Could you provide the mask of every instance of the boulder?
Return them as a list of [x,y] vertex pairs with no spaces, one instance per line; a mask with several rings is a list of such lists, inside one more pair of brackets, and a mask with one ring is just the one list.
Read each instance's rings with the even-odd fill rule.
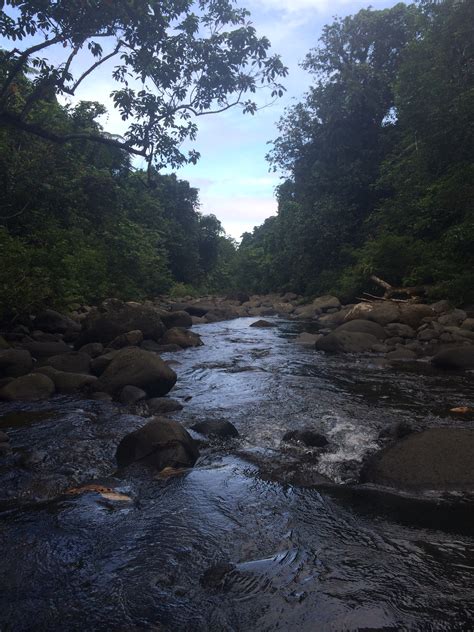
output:
[[355,305],[348,310],[345,316],[345,320],[348,321],[356,319],[368,319],[368,316],[373,309],[373,305],[369,303],[362,302]]
[[118,354],[119,350],[114,350],[103,354],[96,358],[91,361],[90,369],[93,374],[99,377],[105,370],[117,354]]
[[170,398],[160,397],[155,397],[157,398],[152,398],[147,401],[146,404],[149,411],[158,414],[167,414],[171,412],[175,412],[183,409],[183,405],[176,400]]
[[29,351],[34,358],[42,359],[66,353],[71,353],[72,348],[62,341],[48,341],[44,342],[34,341],[22,342],[22,346]]
[[374,345],[379,343],[378,339],[371,334],[348,331],[338,331],[336,330],[318,340],[315,345],[316,349],[321,351],[353,353],[373,351]]
[[442,350],[433,357],[431,361],[434,366],[444,369],[474,369],[474,346],[456,347]]
[[92,387],[97,381],[97,377],[91,375],[61,371],[57,371],[49,376],[52,381],[53,381],[57,391],[62,394],[71,394]]
[[163,322],[168,329],[175,327],[191,327],[193,323],[192,317],[188,312],[183,310],[167,312],[164,311],[160,313]]
[[88,354],[92,358],[96,358],[102,354],[104,350],[104,347],[102,343],[89,343],[82,346],[79,350],[79,352]]
[[336,313],[321,315],[317,320],[318,326],[322,328],[328,328],[332,329],[338,327],[344,323],[346,318],[346,311],[342,309]]
[[398,439],[402,438],[411,434],[414,430],[413,426],[408,422],[404,421],[400,421],[389,425],[382,429],[379,434],[379,439]]
[[69,352],[71,353],[53,356],[47,359],[44,364],[52,367],[59,371],[86,374],[90,373],[91,359],[88,354],[80,352]]
[[413,351],[409,349],[403,348],[399,348],[389,352],[386,356],[388,360],[396,361],[403,360],[413,360],[417,358],[417,354]]
[[33,361],[29,351],[20,349],[8,349],[6,350],[0,351],[0,377],[19,377],[27,374],[33,369]]
[[203,345],[203,343],[199,335],[184,328],[174,327],[165,332],[165,333],[161,340],[161,343],[167,345],[177,345],[181,348],[197,347]]
[[269,328],[277,326],[275,325],[277,324],[262,319],[255,322],[251,324],[250,323],[250,327],[261,328]]
[[15,379],[0,390],[0,399],[11,401],[22,400],[34,400],[47,399],[55,392],[55,386],[53,381],[48,377],[39,373],[35,373],[22,376]]
[[324,311],[330,308],[340,308],[341,304],[338,298],[334,296],[330,295],[324,295],[313,300],[313,307],[318,309]]
[[387,301],[388,302],[381,302],[373,306],[372,310],[368,312],[367,317],[369,320],[383,326],[396,322],[400,317],[400,311],[398,305]]
[[135,386],[142,389],[151,397],[163,396],[169,392],[176,382],[177,377],[175,372],[157,355],[136,347],[130,347],[118,351],[99,379],[96,390],[117,394],[127,385]]
[[236,292],[226,296],[226,300],[235,301],[239,303],[240,305],[249,301],[250,299],[249,295],[244,292]]
[[362,481],[403,489],[434,490],[474,490],[474,430],[462,428],[433,428],[422,432],[411,434],[382,451],[370,460],[362,473]]
[[314,347],[315,343],[323,336],[320,334],[312,334],[307,332],[303,332],[297,336],[294,340],[295,343],[305,346],[310,347]]
[[391,337],[395,337],[413,339],[416,337],[416,333],[414,329],[408,325],[400,323],[391,323],[386,325],[385,329]]
[[234,438],[239,436],[239,433],[233,424],[226,420],[220,419],[210,419],[199,422],[191,427],[192,430],[200,434],[207,436],[212,436],[222,438]]
[[474,318],[468,318],[462,323],[461,328],[463,329],[474,332]]
[[140,329],[146,339],[159,340],[165,331],[165,327],[157,312],[153,307],[142,305],[124,303],[115,299],[110,299],[97,308],[91,310],[82,322],[82,331],[77,346],[90,342],[100,342],[107,344],[118,336]]
[[441,300],[431,305],[430,304],[431,309],[437,314],[442,314],[451,311],[452,308],[448,300]]
[[325,436],[310,428],[307,428],[299,430],[293,430],[286,433],[283,437],[282,441],[289,442],[302,443],[308,447],[318,447],[318,448],[326,446],[329,442]]
[[321,310],[316,308],[312,305],[303,305],[295,308],[293,315],[296,318],[303,320],[307,319],[310,320],[321,314]]
[[223,307],[218,307],[208,311],[205,316],[205,322],[209,323],[216,322],[238,318],[240,314],[238,310],[234,307],[230,306]]
[[121,349],[128,346],[136,346],[140,345],[143,340],[143,333],[139,330],[133,330],[126,333],[120,335],[115,338],[109,343],[109,347],[113,349]]
[[462,323],[467,319],[467,315],[465,311],[459,309],[455,309],[443,315],[438,318],[438,322],[442,325],[446,327],[453,326],[458,326]]
[[116,454],[117,464],[121,468],[138,461],[162,471],[166,467],[180,468],[193,466],[200,455],[196,443],[185,429],[177,421],[157,417],[141,428],[125,436],[118,446]]
[[356,319],[344,323],[337,328],[334,332],[335,333],[343,331],[355,332],[371,334],[380,340],[384,340],[387,336],[387,335],[383,327],[377,323],[369,320]]
[[179,311],[182,309],[192,316],[196,316],[201,317],[206,315],[211,310],[215,309],[216,305],[211,303],[200,301],[198,302],[181,306],[179,308],[175,307]]
[[432,317],[436,315],[432,308],[428,305],[422,304],[401,304],[399,308],[400,312],[399,321],[404,324],[408,325],[414,329],[418,328],[425,317]]
[[51,309],[46,309],[37,315],[33,322],[35,328],[43,332],[52,333],[78,332],[81,328],[77,322],[70,318],[62,314]]
[[176,344],[159,344],[154,341],[149,340],[145,340],[140,346],[144,350],[159,354],[166,353],[181,351],[182,347]]
[[192,322],[193,325],[204,324],[206,324],[208,321],[203,317],[191,316]]
[[119,398],[118,398],[120,403],[127,405],[133,404],[139,401],[146,399],[147,395],[145,391],[135,386],[127,385],[121,390]]

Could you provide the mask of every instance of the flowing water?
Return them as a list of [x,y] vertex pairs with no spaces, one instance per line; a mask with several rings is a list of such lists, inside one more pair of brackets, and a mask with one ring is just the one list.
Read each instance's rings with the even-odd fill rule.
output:
[[[62,397],[34,404],[0,404],[0,427],[10,435],[13,452],[0,460],[0,631],[232,631],[474,630],[474,505],[470,497],[413,498],[355,484],[365,456],[380,447],[376,437],[383,427],[404,419],[416,428],[473,424],[448,413],[453,406],[474,406],[473,375],[444,375],[424,364],[390,367],[377,357],[325,356],[291,342],[299,325],[279,320],[273,329],[248,328],[252,318],[196,327],[206,346],[166,355],[179,375],[172,395],[186,405],[176,417],[188,428],[200,419],[229,419],[239,429],[240,439],[204,446],[195,468],[178,476],[160,477],[138,469],[123,474],[115,472],[114,452],[122,436],[144,424],[143,419],[109,403]],[[330,443],[323,451],[280,442],[284,432],[309,426],[326,435]],[[96,493],[64,493],[68,488],[93,482],[113,487],[122,495],[116,498]]]

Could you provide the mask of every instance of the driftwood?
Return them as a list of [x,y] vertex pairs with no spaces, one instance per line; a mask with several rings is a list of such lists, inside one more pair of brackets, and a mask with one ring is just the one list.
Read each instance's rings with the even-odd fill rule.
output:
[[363,297],[356,299],[363,302],[372,303],[376,301],[389,301],[399,303],[406,303],[419,302],[426,292],[426,288],[423,286],[407,287],[394,286],[373,274],[370,278],[374,283],[384,289],[384,293],[383,296],[378,296],[365,292],[363,293]]

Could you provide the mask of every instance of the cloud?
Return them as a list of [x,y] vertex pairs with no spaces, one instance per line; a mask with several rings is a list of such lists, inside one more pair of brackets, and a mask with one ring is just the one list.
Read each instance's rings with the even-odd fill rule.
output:
[[262,198],[252,196],[232,197],[223,196],[201,195],[201,201],[202,205],[201,210],[204,214],[213,213],[219,218],[227,233],[238,240],[244,231],[253,231],[254,226],[262,224],[264,220],[277,213],[277,204],[275,199],[271,197]]

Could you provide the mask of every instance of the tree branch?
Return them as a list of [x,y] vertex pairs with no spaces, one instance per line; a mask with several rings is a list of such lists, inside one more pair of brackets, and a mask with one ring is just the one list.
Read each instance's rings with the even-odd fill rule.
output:
[[71,88],[67,88],[63,87],[63,91],[70,95],[74,95],[75,91],[85,78],[89,75],[102,64],[110,59],[118,53],[123,42],[119,42],[113,51],[107,55],[103,57],[94,64],[80,76]]
[[4,84],[0,92],[0,100],[3,100],[15,78],[21,71],[28,58],[33,54],[52,45],[64,40],[64,36],[59,36],[59,35],[49,40],[47,40],[28,49],[21,53],[6,79]]
[[137,149],[128,143],[119,141],[102,135],[81,132],[61,135],[51,130],[47,130],[38,125],[23,121],[20,117],[4,112],[0,113],[0,124],[7,125],[35,135],[41,138],[48,140],[57,144],[64,144],[71,141],[80,140],[95,142],[122,150],[135,155],[149,158],[145,149]]

